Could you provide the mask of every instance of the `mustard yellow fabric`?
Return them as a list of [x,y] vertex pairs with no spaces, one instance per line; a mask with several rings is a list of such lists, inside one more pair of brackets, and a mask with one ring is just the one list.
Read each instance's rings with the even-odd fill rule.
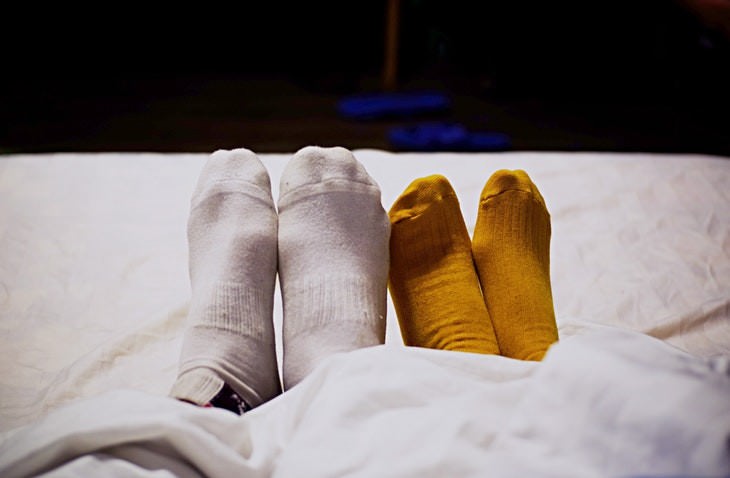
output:
[[472,257],[471,243],[456,194],[448,180],[440,174],[414,180],[396,200],[389,212],[391,223],[389,288],[405,345],[489,354],[499,354],[499,349],[488,311],[482,296]]
[[550,346],[558,340],[558,336],[551,290],[549,257],[551,231],[550,218],[543,197],[526,172],[521,170],[501,170],[494,173],[487,182],[481,194],[476,224],[472,241],[472,250],[484,297],[495,331],[502,355],[523,360],[541,360]]
[[550,219],[543,197],[525,171],[499,170],[490,177],[481,194],[473,239],[469,238],[457,196],[448,180],[444,176],[436,175],[415,179],[397,199],[389,211],[391,224],[389,288],[405,345],[499,355],[523,360],[541,360],[550,346],[558,340],[550,280],[549,254],[551,230]]

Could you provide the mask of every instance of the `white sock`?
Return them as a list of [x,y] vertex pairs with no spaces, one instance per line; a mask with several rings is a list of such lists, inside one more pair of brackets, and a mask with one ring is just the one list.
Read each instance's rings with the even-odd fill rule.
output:
[[273,298],[277,267],[277,217],[271,193],[269,175],[260,160],[249,150],[239,149],[230,151],[217,151],[210,156],[202,171],[192,198],[188,225],[189,265],[192,293],[187,328],[184,336],[177,380],[171,391],[171,396],[202,405],[208,403],[227,384],[253,408],[281,393],[275,350],[273,319]]
[[293,156],[282,174],[279,203],[279,275],[283,304],[283,376],[285,390],[293,387],[307,375],[325,358],[333,354],[384,343],[385,334],[386,296],[388,271],[390,222],[382,206],[379,187],[349,151],[343,148],[322,148],[310,146],[302,149]]

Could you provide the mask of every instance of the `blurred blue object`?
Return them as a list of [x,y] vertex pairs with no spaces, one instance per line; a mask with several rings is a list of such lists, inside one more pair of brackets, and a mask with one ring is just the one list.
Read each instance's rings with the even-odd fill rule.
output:
[[360,120],[366,120],[387,117],[409,116],[419,114],[440,112],[448,110],[451,105],[450,98],[444,94],[436,92],[413,92],[409,93],[387,93],[356,95],[341,99],[338,105],[338,111],[343,117]]
[[413,126],[394,127],[389,130],[389,140],[394,149],[414,151],[503,151],[511,148],[511,140],[507,134],[496,132],[472,132],[462,125],[457,123],[423,123]]

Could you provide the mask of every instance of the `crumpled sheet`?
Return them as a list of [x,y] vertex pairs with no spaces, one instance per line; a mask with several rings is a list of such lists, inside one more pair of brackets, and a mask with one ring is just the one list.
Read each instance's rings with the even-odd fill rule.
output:
[[47,476],[191,476],[294,477],[523,476],[574,477],[635,476],[725,476],[730,468],[730,367],[728,359],[697,359],[648,336],[615,328],[569,324],[568,338],[553,346],[542,364],[466,353],[386,346],[378,346],[332,357],[298,386],[241,418],[225,410],[205,409],[138,391],[112,391],[56,410],[38,423],[17,431],[0,447],[0,475],[10,478],[48,472]]

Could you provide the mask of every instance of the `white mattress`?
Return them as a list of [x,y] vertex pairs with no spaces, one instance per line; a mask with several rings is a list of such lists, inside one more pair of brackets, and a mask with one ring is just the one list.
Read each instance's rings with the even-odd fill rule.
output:
[[[562,340],[540,365],[498,358],[404,348],[390,302],[385,346],[333,359],[309,381],[241,420],[251,428],[249,439],[267,451],[258,463],[245,454],[232,464],[266,476],[288,468],[303,449],[330,457],[334,477],[344,469],[364,471],[362,476],[386,476],[387,463],[367,458],[376,451],[400,449],[398,440],[421,439],[430,450],[403,462],[402,476],[449,468],[457,456],[465,468],[450,476],[469,476],[470,466],[484,465],[480,452],[495,466],[518,468],[516,449],[545,459],[544,468],[560,476],[587,476],[599,469],[582,448],[573,459],[588,474],[563,474],[570,467],[535,444],[556,446],[549,424],[569,423],[574,428],[562,431],[580,436],[577,423],[556,405],[544,407],[516,400],[531,389],[530,400],[555,386],[557,395],[598,384],[585,363],[560,379],[560,365],[586,359],[591,343],[607,360],[590,365],[608,375],[622,373],[640,395],[653,367],[666,367],[667,382],[655,382],[663,397],[677,393],[666,403],[681,406],[688,389],[704,395],[704,410],[675,416],[688,431],[699,423],[715,423],[717,444],[730,435],[730,409],[715,398],[729,392],[727,366],[730,350],[730,161],[720,157],[679,155],[561,153],[413,154],[360,150],[354,153],[381,186],[386,211],[413,178],[436,173],[444,174],[456,189],[468,227],[473,228],[479,192],[492,171],[503,168],[526,170],[542,192],[552,216],[551,266],[555,307]],[[206,154],[103,154],[15,155],[0,157],[0,384],[0,424],[8,463],[25,449],[8,437],[27,436],[20,444],[39,454],[38,436],[52,435],[39,419],[69,416],[66,407],[80,399],[91,399],[87,409],[125,407],[138,418],[158,406],[172,410],[169,425],[199,413],[212,414],[230,427],[228,412],[195,410],[164,398],[174,379],[189,295],[185,231],[190,196]],[[339,463],[333,450],[297,448],[294,412],[314,400],[325,400],[326,391],[358,401],[353,393],[384,397],[383,410],[401,418],[389,422],[411,430],[382,435],[378,425],[387,425],[386,415],[354,417],[323,416],[309,438],[337,446],[333,427],[345,422],[389,441],[387,447],[359,444],[366,450]],[[423,397],[423,417],[408,408],[398,415],[398,398],[411,405],[408,392],[382,384],[383,370],[392,370],[392,382],[415,380],[411,388],[425,394],[444,388],[474,387],[475,378],[486,386],[464,404],[435,393],[432,402]],[[446,405],[438,412],[467,428],[442,432],[455,442],[428,441],[424,420],[435,420],[431,406]],[[518,416],[554,416],[527,435],[523,430],[495,442],[502,421],[519,429]],[[495,422],[483,426],[493,439],[473,434],[465,423],[484,407],[484,400],[493,400],[496,412],[485,414]],[[280,174],[290,154],[260,155],[270,173],[276,199]],[[421,383],[394,363],[453,381],[452,385]],[[87,417],[57,429],[59,444],[78,426],[102,426]],[[703,378],[695,385],[675,361],[691,360]],[[646,395],[634,410],[641,418],[651,407]],[[647,350],[645,363],[626,362],[638,350]],[[360,382],[342,378],[344,370],[360,370]],[[281,303],[277,294],[274,319],[280,333]],[[275,430],[282,435],[266,438],[256,426]],[[629,388],[613,398],[625,400],[635,395]],[[730,463],[721,445],[717,463]],[[103,431],[121,441],[126,434]],[[427,457],[433,468],[416,466]],[[559,433],[567,448],[572,441]],[[363,372],[363,363],[374,364]]]

